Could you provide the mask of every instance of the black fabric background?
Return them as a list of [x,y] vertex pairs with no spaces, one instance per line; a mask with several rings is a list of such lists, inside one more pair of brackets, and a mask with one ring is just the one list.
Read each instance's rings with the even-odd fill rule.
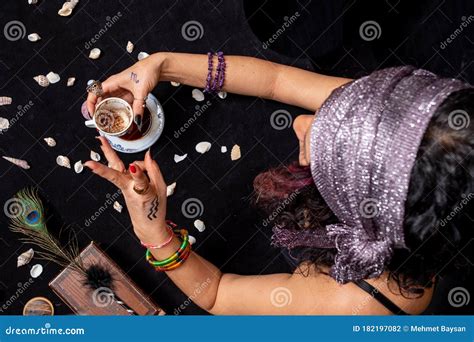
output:
[[[133,235],[126,209],[121,215],[109,207],[89,228],[84,222],[116,191],[113,186],[86,171],[81,174],[56,166],[55,159],[58,154],[68,155],[72,161],[87,160],[91,149],[100,151],[93,130],[84,127],[80,107],[85,98],[85,86],[88,79],[103,79],[133,64],[138,52],[174,51],[204,53],[210,50],[222,50],[226,53],[253,56],[333,75],[359,77],[381,67],[405,64],[413,64],[446,75],[474,82],[473,50],[473,27],[469,28],[443,51],[439,44],[458,28],[464,16],[474,14],[472,1],[380,1],[375,4],[368,1],[210,1],[140,0],[98,1],[82,0],[71,17],[63,18],[56,14],[63,1],[42,1],[37,5],[28,5],[26,0],[19,1],[7,0],[0,3],[0,23],[2,27],[11,20],[19,20],[26,26],[27,34],[37,32],[43,37],[39,43],[31,43],[26,38],[12,43],[0,35],[0,96],[12,96],[14,104],[0,108],[0,116],[13,118],[19,107],[32,101],[34,105],[0,139],[0,154],[27,159],[32,168],[26,171],[0,160],[0,202],[2,206],[20,187],[37,185],[48,208],[50,229],[57,233],[61,227],[71,225],[78,233],[81,247],[91,240],[98,242],[144,291],[170,314],[187,299],[163,274],[155,273],[144,261],[142,249]],[[270,229],[262,225],[262,219],[250,205],[253,177],[267,168],[296,160],[298,146],[291,129],[275,130],[270,125],[270,114],[279,109],[289,110],[293,117],[306,112],[301,109],[256,98],[230,95],[224,100],[208,97],[212,105],[178,140],[172,135],[195,111],[196,102],[191,98],[191,88],[160,84],[154,92],[164,107],[166,122],[164,134],[151,149],[168,183],[177,181],[176,193],[168,200],[168,218],[188,227],[197,239],[195,250],[226,272],[245,274],[265,274],[291,271],[280,251],[269,246]],[[8,222],[2,212],[0,220],[0,303],[5,303],[29,277],[29,266],[16,269],[16,256],[27,249],[7,228]],[[45,296],[53,300],[57,314],[70,314],[70,310],[48,289],[48,282],[61,270],[57,265],[43,262],[45,271],[3,314],[20,314],[26,301],[35,296]],[[428,313],[445,314],[472,313],[472,305],[454,309],[447,302],[447,291],[455,286],[469,287],[473,278],[462,280],[456,274],[441,283]],[[200,199],[204,205],[203,219],[208,227],[200,234],[181,212],[182,201],[192,197]],[[123,16],[93,45],[102,49],[102,57],[95,61],[88,60],[85,45],[119,10]],[[383,27],[380,39],[370,42],[361,40],[358,27],[366,20],[376,20]],[[297,10],[300,14],[298,20],[267,50],[261,46],[283,23],[283,17],[293,15]],[[197,20],[203,25],[204,33],[201,39],[191,42],[182,38],[181,26],[189,20]],[[32,78],[50,71],[59,72],[63,80],[46,88],[40,88]],[[242,147],[242,159],[236,163],[220,153],[219,146],[224,144],[230,149],[235,142]],[[193,149],[196,143],[205,139],[215,144],[208,154],[199,157]],[[59,143],[54,149],[46,147],[42,138],[52,135]],[[181,314],[204,314],[197,306],[189,305]],[[121,155],[126,163],[143,158],[143,152],[135,155]],[[188,159],[178,164],[172,160],[174,154],[188,153]],[[131,56],[124,49],[128,39],[136,44]],[[76,86],[69,88],[64,84],[69,76],[76,76]],[[471,258],[465,263],[472,265],[472,244],[465,251]]]

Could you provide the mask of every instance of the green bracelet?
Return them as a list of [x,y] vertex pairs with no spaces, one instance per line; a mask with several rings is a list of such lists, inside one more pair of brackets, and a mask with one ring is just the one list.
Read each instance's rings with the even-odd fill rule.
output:
[[184,229],[180,230],[175,230],[175,233],[181,232],[182,242],[180,248],[172,255],[166,259],[159,261],[154,259],[149,249],[146,250],[146,260],[151,264],[156,267],[161,267],[166,266],[171,263],[175,261],[182,253],[185,250],[189,243],[189,236],[187,230]]

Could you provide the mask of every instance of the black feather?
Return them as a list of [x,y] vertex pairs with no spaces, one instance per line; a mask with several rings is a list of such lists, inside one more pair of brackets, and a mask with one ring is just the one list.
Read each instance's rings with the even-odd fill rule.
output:
[[94,290],[103,287],[113,290],[114,284],[113,285],[114,280],[112,274],[106,269],[100,265],[93,265],[86,268],[85,273],[86,273],[86,277],[84,281],[84,285]]

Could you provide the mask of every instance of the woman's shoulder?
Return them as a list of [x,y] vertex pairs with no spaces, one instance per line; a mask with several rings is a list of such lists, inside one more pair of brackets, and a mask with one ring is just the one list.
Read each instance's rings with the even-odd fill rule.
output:
[[[294,273],[292,277],[292,281],[297,284],[296,287],[306,300],[301,300],[301,314],[324,314],[347,315],[389,315],[394,313],[381,303],[370,293],[365,291],[354,283],[340,284],[327,274],[329,269],[321,268],[317,268],[313,265],[301,265]],[[384,273],[378,278],[370,279],[366,280],[377,292],[383,295],[402,310],[409,314],[421,314],[428,306],[431,301],[433,293],[433,288],[424,289],[423,295],[418,294],[414,295],[400,291],[398,285],[394,280],[389,280],[388,273]]]

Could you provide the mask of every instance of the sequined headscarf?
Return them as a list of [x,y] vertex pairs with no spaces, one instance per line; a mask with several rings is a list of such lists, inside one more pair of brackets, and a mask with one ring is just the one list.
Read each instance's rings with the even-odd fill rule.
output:
[[317,188],[325,201],[341,223],[326,226],[324,230],[290,230],[274,226],[273,245],[291,248],[302,246],[320,248],[337,248],[337,253],[330,274],[337,281],[341,283],[380,276],[390,261],[395,248],[406,248],[403,229],[404,209],[411,173],[422,138],[433,114],[441,103],[452,93],[471,86],[455,79],[443,79],[428,71],[406,66],[381,70],[337,88],[317,112],[311,130],[311,171]]

